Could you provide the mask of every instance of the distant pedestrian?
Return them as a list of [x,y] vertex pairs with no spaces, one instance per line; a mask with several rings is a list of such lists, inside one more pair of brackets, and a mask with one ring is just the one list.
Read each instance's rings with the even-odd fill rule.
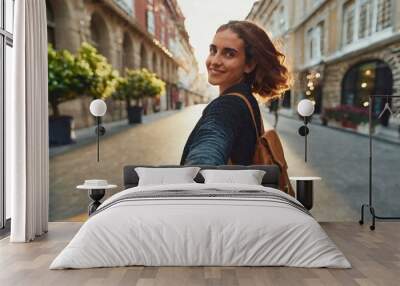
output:
[[269,111],[274,114],[274,121],[273,128],[276,129],[277,127],[279,116],[278,109],[279,111],[279,99],[272,99],[269,103]]
[[251,165],[255,151],[257,138],[261,134],[257,134],[250,110],[245,101],[238,96],[229,94],[240,93],[248,100],[254,113],[257,128],[260,132],[262,119],[257,100],[261,102],[266,102],[273,98],[279,98],[290,86],[290,75],[285,63],[285,56],[276,48],[263,28],[249,21],[231,21],[218,28],[209,48],[209,53],[206,63],[209,84],[219,86],[220,96],[210,102],[204,110],[200,119],[192,131],[184,148],[181,160],[181,165],[221,165],[230,163],[240,165]]

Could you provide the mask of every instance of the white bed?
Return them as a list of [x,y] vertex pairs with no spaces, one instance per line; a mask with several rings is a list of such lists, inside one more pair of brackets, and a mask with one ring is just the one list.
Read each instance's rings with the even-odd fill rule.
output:
[[[348,268],[352,266],[314,218],[293,198],[278,190],[264,186],[232,184],[209,184],[189,183],[151,186],[139,186],[127,189],[109,198],[101,205],[96,213],[86,221],[72,240],[50,265],[50,269],[108,267],[135,265],[156,266],[277,266]],[[150,197],[146,198],[146,194],[170,192],[177,193],[173,196]],[[190,196],[191,191],[203,196]],[[214,195],[225,193],[233,195],[222,196]],[[260,193],[260,197],[254,197],[252,193]]]

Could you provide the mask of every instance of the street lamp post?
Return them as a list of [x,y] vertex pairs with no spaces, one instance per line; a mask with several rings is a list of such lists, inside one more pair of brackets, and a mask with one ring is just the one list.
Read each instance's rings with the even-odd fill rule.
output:
[[95,130],[95,132],[97,136],[97,162],[99,162],[99,154],[100,152],[99,148],[100,136],[102,136],[106,133],[105,127],[100,124],[100,118],[105,115],[105,114],[107,110],[107,106],[105,102],[104,101],[100,99],[96,99],[91,102],[90,107],[90,111],[92,115],[96,117],[97,121],[97,126]]
[[314,105],[312,101],[307,99],[302,99],[298,104],[297,109],[298,113],[302,116],[304,120],[303,123],[304,125],[300,127],[298,131],[299,135],[304,136],[305,138],[305,162],[307,162],[307,136],[309,133],[309,129],[307,126],[310,117],[314,112]]

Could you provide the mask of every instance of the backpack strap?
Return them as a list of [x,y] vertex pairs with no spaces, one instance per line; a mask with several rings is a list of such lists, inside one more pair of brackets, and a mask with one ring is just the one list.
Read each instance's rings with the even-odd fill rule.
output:
[[226,95],[232,95],[237,96],[243,99],[245,102],[251,114],[253,121],[254,126],[256,131],[257,139],[264,133],[264,129],[262,117],[260,115],[261,123],[261,133],[258,132],[258,130],[255,117],[252,106],[251,105],[249,101],[243,94],[237,93],[230,93]]

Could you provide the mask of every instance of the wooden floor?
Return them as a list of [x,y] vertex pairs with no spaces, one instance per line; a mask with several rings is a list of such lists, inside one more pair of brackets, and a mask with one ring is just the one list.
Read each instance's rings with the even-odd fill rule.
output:
[[81,285],[138,285],[142,286],[159,285],[175,286],[182,285],[225,285],[229,286],[240,285],[297,285],[381,285],[385,286],[400,285],[400,223],[392,222],[378,222],[376,231],[370,231],[367,225],[361,226],[356,223],[320,223],[323,227],[353,265],[353,269],[315,269],[280,267],[131,267],[76,270],[48,270],[49,264],[73,236],[82,224],[73,221],[63,223],[50,223],[49,233],[43,237],[31,243],[23,244],[10,244],[7,237],[0,241],[0,286],[35,285],[66,285],[70,286]]

